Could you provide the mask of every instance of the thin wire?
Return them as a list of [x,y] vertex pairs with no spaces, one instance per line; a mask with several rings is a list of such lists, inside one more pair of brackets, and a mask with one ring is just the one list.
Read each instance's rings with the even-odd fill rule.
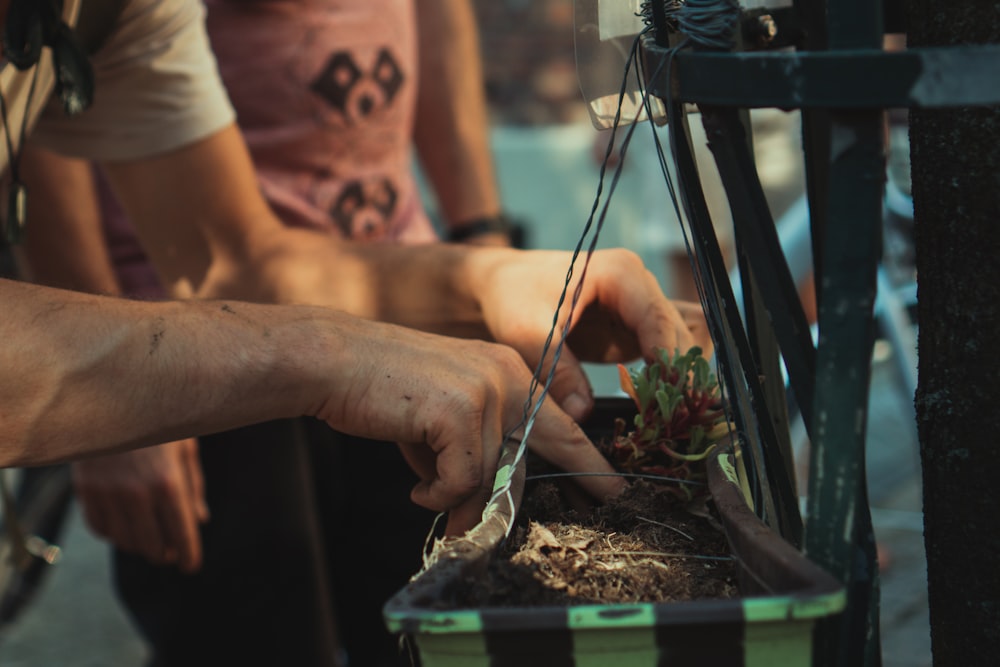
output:
[[[578,258],[600,205],[607,165],[615,143],[615,137],[621,122],[622,108],[633,61],[643,94],[642,103],[647,109],[647,117],[652,125],[652,115],[647,91],[644,90],[639,72],[642,67],[639,48],[642,38],[655,27],[648,24],[633,40],[630,57],[626,61],[618,103],[605,156],[600,168],[598,186],[590,214],[573,252],[563,288],[553,318],[553,322],[544,344],[539,362],[533,374],[521,421],[505,437],[505,441],[514,432],[523,426],[524,430],[512,465],[517,466],[524,457],[529,437],[538,413],[548,393],[581,296],[588,267],[605,221],[610,201],[619,181],[627,150],[638,123],[634,123],[630,126],[619,150],[620,159],[616,167],[608,194],[600,213],[570,305],[570,310],[554,353],[550,369],[537,400],[535,398],[545,360],[548,355]],[[688,35],[682,43],[669,51],[667,62],[669,76],[674,54],[690,40],[709,48],[731,48],[733,34],[741,11],[736,0],[689,0],[682,5],[672,1],[669,6],[672,17],[676,16],[679,27]],[[510,479],[495,491],[488,504],[487,509],[500,497],[509,494]],[[667,173],[668,186],[675,208],[680,218],[680,210],[674,188]],[[698,286],[699,296],[704,309],[708,306],[704,286]],[[655,138],[662,169],[665,164],[658,138]],[[692,250],[685,231],[685,243],[690,256]],[[663,64],[662,59],[654,75],[658,74]]]
[[0,115],[2,119],[11,177],[13,181],[19,182],[19,166],[20,158],[18,154],[25,144],[27,120],[31,110],[31,104],[37,84],[39,66],[35,65],[33,71],[24,110],[18,141],[18,149],[14,150],[8,119],[8,106],[4,95],[0,92]]
[[685,532],[675,527],[665,523],[636,515],[636,520],[643,521],[666,529],[681,535],[690,541],[694,541],[694,538]]
[[[575,310],[580,298],[590,259],[594,251],[606,217],[608,204],[620,178],[623,162],[619,161],[615,171],[605,204],[598,218],[597,225],[587,251],[579,280],[573,294],[567,319],[553,355],[551,366],[538,398],[533,400],[539,386],[544,363],[552,344],[558,322],[573,276],[575,266],[585,241],[593,226],[595,214],[600,206],[607,166],[614,144],[614,139],[621,121],[622,107],[627,88],[628,77],[642,36],[647,32],[648,28],[636,35],[631,51],[633,55],[626,62],[618,103],[607,150],[599,172],[598,187],[590,214],[573,252],[563,288],[556,306],[553,322],[543,347],[541,357],[533,375],[521,422],[505,436],[505,441],[514,432],[523,426],[524,432],[518,446],[512,465],[517,466],[523,458],[535,419],[549,391],[561,353],[572,324]],[[510,480],[495,491],[487,507],[510,489]],[[624,157],[634,126],[630,130],[621,148],[620,155]]]
[[[673,30],[681,28],[689,33],[674,47],[667,49],[666,57],[661,59],[652,75],[655,80],[663,67],[667,68],[666,80],[671,82],[674,56],[684,48],[700,45],[707,48],[732,48],[734,31],[740,16],[739,6],[728,0],[709,2],[692,2],[682,5],[672,0],[660,0],[665,3],[667,28]],[[667,160],[655,126],[649,91],[645,87],[646,76],[644,60],[638,57],[638,50],[634,46],[633,57],[636,62],[636,83],[649,124],[660,167],[682,234],[686,251],[692,266],[692,274],[699,300],[709,319],[717,323],[723,321],[718,302],[709,299],[708,288],[701,273],[695,266],[703,263],[693,250],[688,220],[682,211],[673,178],[667,166]],[[724,397],[730,394],[726,381],[724,354],[715,354],[716,375]],[[729,436],[744,435],[733,428],[734,412],[729,400],[724,400],[723,405],[729,427]],[[652,29],[651,3],[643,3],[645,24]],[[669,115],[673,109],[672,89],[668,84],[666,100]],[[752,477],[754,496],[759,507],[760,489],[756,477]],[[678,130],[677,119],[672,118],[670,132]],[[682,172],[674,154],[674,162],[678,175]],[[717,326],[710,328],[710,333],[715,340]],[[718,339],[714,341],[717,349],[725,350]]]
[[[677,13],[679,29],[686,34],[685,39],[675,47],[667,50],[667,82],[672,81],[674,55],[693,41],[705,48],[731,50],[734,45],[733,38],[741,13],[739,6],[734,0],[689,0]],[[661,166],[684,236],[686,250],[694,268],[695,264],[706,270],[701,257],[693,253],[685,225],[686,218],[682,216],[659,138],[651,122],[653,139]],[[710,321],[716,322],[715,327],[710,327],[710,334],[719,328],[723,318],[717,299],[708,300],[708,292],[700,271],[694,270],[693,275],[700,302]],[[726,386],[724,368],[729,360],[727,348],[715,340],[716,348],[720,351],[715,355],[716,373],[722,391],[728,396],[730,388]],[[757,475],[751,475],[749,481],[756,506],[763,512],[761,481]],[[673,116],[675,107],[672,95],[672,87],[668,85],[666,95],[667,114]],[[730,401],[723,401],[723,408],[726,412],[728,423],[733,423]],[[676,170],[681,173],[676,151],[672,151]],[[673,118],[670,123],[670,132],[677,131],[677,119]],[[684,21],[680,19],[680,13],[684,13]],[[642,90],[643,76],[639,84]]]
[[530,481],[553,478],[580,477],[617,477],[647,479],[657,481],[667,481],[674,482],[696,486],[704,486],[706,483],[695,480],[684,479],[666,476],[638,473],[621,473],[613,472],[609,473],[599,472],[563,472],[561,473],[547,473],[527,476],[525,480]]
[[[682,234],[687,255],[692,265],[692,275],[700,303],[704,311],[713,315],[717,321],[721,321],[721,314],[717,310],[717,304],[709,301],[707,289],[701,271],[696,270],[695,266],[699,261],[692,247],[691,239],[690,222],[682,211],[673,178],[669,170],[665,153],[654,123],[649,122],[651,133],[658,160]],[[666,58],[667,80],[671,79],[674,55],[689,44],[687,38],[670,50]],[[723,394],[729,395],[722,370],[722,355],[715,355],[716,376]],[[647,107],[647,116],[651,111],[648,100],[648,93],[643,86],[644,76],[640,79],[640,90],[643,94],[643,100]],[[723,404],[728,423],[732,423],[732,411],[727,400]],[[672,95],[668,86],[667,105],[672,104]],[[669,132],[677,130],[671,125]],[[715,341],[716,348],[720,348],[719,342]],[[640,59],[639,68],[644,68]],[[680,169],[675,161],[675,169]],[[653,76],[658,75],[659,67]]]
[[595,551],[591,555],[610,555],[626,557],[627,556],[652,556],[668,558],[685,559],[692,559],[728,562],[738,560],[733,556],[713,556],[666,552],[646,551]]
[[[700,271],[695,270],[696,257],[692,247],[689,231],[690,223],[682,211],[673,178],[668,168],[665,154],[654,122],[649,92],[645,85],[645,68],[642,58],[637,58],[636,76],[638,89],[641,94],[642,104],[646,109],[648,121],[662,174],[681,230],[687,255],[692,263],[692,275],[703,311],[713,314],[717,321],[721,321],[721,313],[718,313],[717,304],[709,302],[707,289]],[[674,55],[690,43],[687,37],[668,51],[666,59],[660,61],[652,75],[653,80],[658,76],[665,63],[667,69],[667,80],[671,81]],[[717,381],[724,396],[729,395],[722,370],[722,355],[716,354],[715,359]],[[723,402],[722,406],[730,426],[728,432],[730,436],[739,433],[732,428],[733,420],[733,411],[728,400]],[[667,90],[667,107],[672,104],[672,94],[669,84]],[[719,341],[715,341],[715,347],[721,349]],[[671,126],[669,132],[675,131],[677,127]],[[675,161],[675,167],[679,173],[680,168]]]
[[679,30],[685,34],[696,44],[708,49],[726,51],[730,50],[734,43],[734,37],[741,13],[740,4],[735,0],[688,0],[675,12]]
[[4,95],[0,91],[0,115],[2,119],[10,176],[10,190],[8,194],[7,218],[13,217],[14,219],[0,218],[0,245],[7,246],[17,243],[26,222],[23,211],[28,192],[20,178],[20,159],[25,143],[27,123],[38,79],[39,65],[35,64],[23,111],[18,147],[15,151],[8,121],[8,106]]
[[0,115],[2,118],[5,141],[12,178],[16,178],[17,169],[16,165],[15,154],[9,129],[7,106],[5,97],[0,90]]
[[642,2],[640,6],[640,11],[645,25],[656,27],[653,22],[656,18],[654,4],[658,2],[658,5],[662,7],[667,21],[667,27],[673,29],[677,29],[676,13],[683,4],[683,0],[656,0]]

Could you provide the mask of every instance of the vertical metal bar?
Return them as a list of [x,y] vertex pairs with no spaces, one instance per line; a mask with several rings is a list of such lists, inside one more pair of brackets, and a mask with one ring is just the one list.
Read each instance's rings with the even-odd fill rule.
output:
[[[849,602],[842,616],[820,623],[814,654],[817,664],[834,655],[833,664],[845,666],[880,665],[878,618],[877,568],[865,476],[865,439],[873,341],[875,330],[873,315],[877,267],[881,254],[881,206],[885,175],[883,111],[831,111],[830,119],[829,183],[826,225],[818,244],[821,272],[817,274],[819,297],[819,340],[817,348],[817,384],[814,401],[806,547],[809,556],[845,584]],[[827,4],[827,38],[830,49],[882,48],[882,2],[878,0],[830,0]]]
[[764,522],[781,530],[774,522],[778,519],[771,487],[767,484],[767,471],[763,448],[775,438],[763,436],[761,430],[772,428],[771,419],[757,420],[753,412],[767,412],[767,406],[760,397],[760,380],[754,376],[754,361],[739,314],[699,179],[696,159],[691,148],[689,127],[683,104],[675,103],[669,106],[671,147],[676,160],[682,203],[692,229],[699,274],[704,281],[707,307],[719,309],[708,319],[717,343],[716,356],[721,367],[721,376],[729,393],[738,427],[748,440],[747,465],[749,474],[755,479],[753,485],[755,510]]
[[[759,272],[761,283],[767,286],[768,299],[762,299],[752,270],[743,274],[749,283],[742,292],[746,303],[747,330],[753,354],[754,370],[765,378],[759,393],[760,401],[766,404],[766,410],[758,410],[759,418],[771,420],[761,427],[768,484],[772,488],[782,536],[797,546],[802,545],[802,528],[794,479],[784,384],[781,379],[777,344],[779,340],[787,348],[793,347],[786,334],[792,332],[794,318],[786,315],[797,308],[801,321],[805,321],[787,266],[781,267],[783,259],[772,219],[754,168],[752,154],[737,109],[702,106],[701,111],[707,137],[733,213],[737,243],[741,249],[757,255],[761,262],[750,262],[759,268],[769,257],[774,259],[766,273]],[[811,383],[813,367],[808,368]],[[775,336],[779,326],[782,336]]]
[[[783,537],[800,550],[803,546],[803,522],[798,503],[798,486],[792,444],[788,407],[788,394],[785,384],[776,380],[782,377],[782,354],[772,321],[768,314],[758,282],[745,252],[746,230],[738,228],[734,230],[734,244],[737,251],[737,267],[747,288],[743,292],[743,309],[748,340],[757,360],[760,376],[773,379],[762,384],[762,397],[768,407],[767,412],[774,437],[775,454],[780,464],[768,472],[784,486],[785,493],[781,493],[781,485],[777,491],[776,510],[784,517],[780,525]],[[735,111],[746,137],[746,154],[750,156],[750,168],[754,173],[753,178],[758,179],[753,161],[753,133],[750,112],[744,107]],[[737,31],[735,51],[743,51],[745,47],[742,31]],[[770,219],[770,211],[765,201],[764,206]]]
[[[809,207],[814,276],[822,273],[822,254],[819,247],[819,241],[825,231],[827,214],[830,128],[830,115],[828,109],[801,109],[802,141],[805,158],[806,191]],[[803,49],[812,51],[825,50],[827,46],[825,17],[826,13],[826,0],[794,0],[793,6],[804,29]],[[817,305],[821,295],[817,294]]]

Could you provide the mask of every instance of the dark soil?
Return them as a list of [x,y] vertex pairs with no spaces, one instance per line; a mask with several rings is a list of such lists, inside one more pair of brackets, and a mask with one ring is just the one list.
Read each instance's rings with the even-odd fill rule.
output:
[[671,489],[657,482],[635,481],[620,498],[597,508],[572,509],[558,485],[546,479],[528,484],[514,530],[485,577],[472,578],[462,587],[469,597],[459,604],[473,606],[519,606],[682,601],[703,598],[726,598],[736,596],[736,566],[721,528],[705,509],[692,511]]

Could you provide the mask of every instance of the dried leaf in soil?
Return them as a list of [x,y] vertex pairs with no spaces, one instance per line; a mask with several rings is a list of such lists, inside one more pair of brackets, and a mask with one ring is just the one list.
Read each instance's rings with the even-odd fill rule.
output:
[[568,508],[556,484],[542,481],[528,486],[513,534],[489,568],[487,576],[466,581],[463,606],[519,606],[680,601],[702,598],[724,598],[736,596],[735,566],[722,531],[706,518],[693,515],[667,487],[639,480],[633,483],[622,496],[602,506],[582,512]]

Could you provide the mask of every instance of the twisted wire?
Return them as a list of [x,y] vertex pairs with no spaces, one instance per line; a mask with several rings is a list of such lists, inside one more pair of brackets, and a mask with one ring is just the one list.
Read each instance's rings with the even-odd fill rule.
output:
[[[627,59],[618,99],[618,104],[606,153],[599,172],[597,190],[589,216],[572,254],[564,285],[555,310],[551,327],[543,347],[540,360],[533,374],[521,421],[504,436],[504,447],[511,441],[518,442],[514,434],[523,428],[511,467],[516,468],[526,453],[528,440],[538,413],[549,391],[582,291],[590,259],[594,252],[607,215],[608,205],[620,178],[626,150],[636,125],[630,127],[620,148],[621,159],[614,172],[608,194],[601,206],[605,175],[615,142],[614,138],[621,122],[622,108],[630,72],[640,59],[636,57],[641,37],[651,28],[647,28],[634,38],[630,52],[632,56]],[[559,316],[568,296],[570,296],[569,312],[553,353],[551,366],[543,381],[543,366],[557,333]],[[495,489],[484,511],[484,517],[498,501],[510,492],[511,479],[509,475],[506,481]],[[570,288],[580,254],[584,256],[578,282],[571,296]],[[588,246],[584,252],[586,240],[595,224],[596,217],[596,224]]]
[[733,47],[741,15],[741,9],[738,0],[650,0],[640,4],[640,14],[645,25],[652,26],[657,22],[657,15],[662,15],[666,30],[683,33],[692,44],[711,50],[729,50]]
[[741,15],[741,9],[737,0],[686,0],[676,14],[679,29],[695,44],[711,50],[731,50],[735,42],[735,36]]
[[[652,115],[640,70],[642,59],[638,57],[639,42],[643,34],[654,29],[652,17],[653,1],[662,3],[669,28],[678,30],[686,36],[684,42],[672,50],[667,62],[668,71],[677,50],[691,43],[710,49],[728,50],[732,48],[741,13],[738,0],[654,0],[642,3],[641,12],[646,28],[635,38],[631,50],[631,57],[627,59],[616,113],[607,152],[600,169],[598,188],[590,215],[572,255],[564,286],[556,307],[551,328],[544,344],[540,361],[533,374],[521,422],[504,436],[504,440],[516,440],[512,435],[523,427],[512,467],[516,467],[524,456],[535,419],[548,392],[580,297],[590,258],[594,251],[604,223],[610,198],[618,183],[625,154],[637,124],[630,126],[620,149],[621,160],[613,175],[610,191],[602,209],[600,204],[607,164],[621,119],[622,104],[628,79],[633,68],[643,94],[643,103],[651,120]],[[546,378],[542,379],[543,364],[556,336],[558,317],[568,295],[577,260],[596,216],[597,220],[596,230],[586,251],[579,281],[570,299],[569,314],[553,353],[552,363]],[[495,489],[484,511],[484,517],[501,498],[509,497],[511,481],[509,477]],[[677,195],[665,166],[662,148],[657,146],[675,209],[681,219]],[[704,305],[705,298],[703,286],[699,291]],[[665,64],[661,60],[654,77]],[[685,232],[685,244],[691,249]]]

